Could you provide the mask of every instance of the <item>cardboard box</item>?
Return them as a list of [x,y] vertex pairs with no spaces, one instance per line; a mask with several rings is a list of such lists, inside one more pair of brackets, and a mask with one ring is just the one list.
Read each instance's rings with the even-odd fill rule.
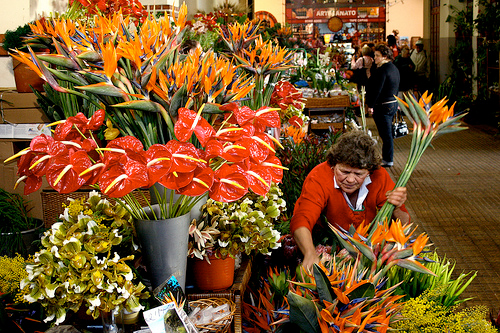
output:
[[19,93],[12,91],[4,91],[0,93],[0,109],[2,118],[2,122],[13,123],[46,123],[51,121],[38,106],[37,101],[37,96],[33,93]]

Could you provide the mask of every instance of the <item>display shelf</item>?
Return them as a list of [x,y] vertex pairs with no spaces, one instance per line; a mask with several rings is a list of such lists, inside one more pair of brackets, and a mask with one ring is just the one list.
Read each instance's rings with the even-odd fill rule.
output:
[[345,108],[350,105],[350,97],[347,95],[340,95],[328,98],[307,98],[305,108],[310,119],[309,124],[309,131],[320,130],[325,130],[331,128],[343,131],[345,123]]

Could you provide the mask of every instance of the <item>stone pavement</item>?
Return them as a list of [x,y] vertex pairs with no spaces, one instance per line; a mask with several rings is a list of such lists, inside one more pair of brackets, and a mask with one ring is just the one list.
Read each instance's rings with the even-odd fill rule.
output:
[[[487,305],[496,315],[500,308],[500,136],[473,126],[467,130],[443,135],[433,141],[433,146],[426,150],[410,179],[408,185],[408,199],[406,205],[410,212],[412,220],[418,226],[417,233],[427,232],[440,257],[445,256],[456,263],[455,273],[477,271],[477,277],[464,293],[464,297],[475,297],[464,305]],[[394,167],[387,169],[395,181],[399,177],[408,156],[411,140],[411,135],[401,138],[395,139]],[[372,118],[368,118],[367,125],[376,136],[376,129]]]

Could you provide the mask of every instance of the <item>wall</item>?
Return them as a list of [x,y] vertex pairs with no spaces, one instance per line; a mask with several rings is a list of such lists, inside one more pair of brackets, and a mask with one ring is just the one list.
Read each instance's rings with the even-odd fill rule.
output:
[[386,8],[386,34],[389,35],[395,29],[399,30],[399,37],[407,37],[411,39],[412,36],[417,36],[424,37],[424,0],[398,1],[390,0],[392,1],[387,1]]
[[285,22],[285,0],[254,0],[254,12],[265,11],[269,12],[274,15],[276,19],[279,23],[284,24]]

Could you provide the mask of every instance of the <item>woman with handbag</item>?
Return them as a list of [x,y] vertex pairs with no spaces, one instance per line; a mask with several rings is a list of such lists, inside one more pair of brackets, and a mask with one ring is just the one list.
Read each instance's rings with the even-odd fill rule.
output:
[[398,69],[392,62],[394,60],[392,51],[386,44],[378,44],[375,49],[375,60],[376,68],[368,82],[367,89],[366,102],[368,106],[368,111],[372,114],[380,137],[382,141],[382,167],[393,167],[393,138],[392,125],[394,116],[398,108],[396,97],[398,93],[400,79],[400,75]]
[[364,45],[361,49],[361,57],[360,57],[354,61],[354,57],[351,64],[351,68],[353,72],[353,77],[352,75],[351,81],[357,83],[359,88],[362,86],[366,86],[368,80],[371,74],[370,71],[373,63],[373,59],[371,56],[372,49],[368,45]]

